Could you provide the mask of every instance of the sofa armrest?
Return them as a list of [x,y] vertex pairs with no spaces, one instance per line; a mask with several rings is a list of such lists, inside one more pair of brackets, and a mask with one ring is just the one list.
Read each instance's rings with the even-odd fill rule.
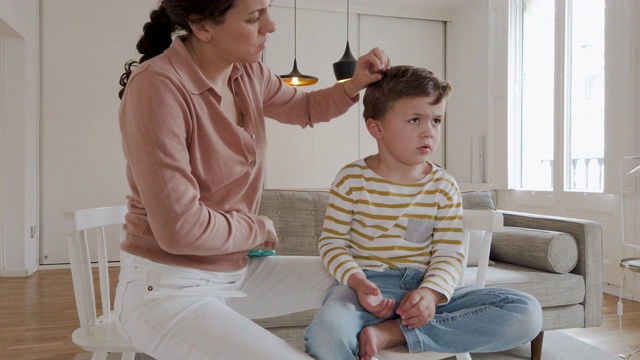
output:
[[602,229],[600,224],[587,220],[508,211],[502,211],[504,218],[504,226],[527,228],[552,231],[565,232],[572,236],[576,241],[578,249],[578,259],[577,264],[571,272],[583,276],[585,283],[585,298],[583,304],[585,308],[585,327],[599,326],[602,322],[602,299],[603,295],[602,278],[603,271],[602,267],[603,257]]

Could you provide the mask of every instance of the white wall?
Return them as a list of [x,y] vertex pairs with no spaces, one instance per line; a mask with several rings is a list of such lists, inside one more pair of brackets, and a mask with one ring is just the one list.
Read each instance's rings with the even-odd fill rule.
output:
[[0,227],[0,276],[26,276],[38,269],[38,235],[30,236],[30,226],[38,224],[38,135],[40,99],[39,94],[39,9],[37,0],[0,1],[0,34],[2,46],[0,50]]
[[128,191],[125,175],[125,163],[121,145],[117,114],[120,102],[117,96],[120,87],[118,83],[125,62],[130,59],[138,59],[140,55],[136,52],[135,47],[151,10],[157,6],[157,0],[134,1],[124,0],[66,0],[64,1],[42,1],[42,75],[41,206],[42,214],[40,264],[53,264],[69,261],[62,221],[63,212],[82,208],[125,204]]
[[[0,276],[23,276],[35,270],[39,264],[53,264],[67,257],[61,218],[64,211],[85,207],[124,203],[127,192],[117,121],[119,78],[125,60],[138,57],[134,47],[149,12],[157,4],[156,0],[135,1],[121,0],[60,0],[56,1],[0,0],[0,16],[25,44],[24,80],[12,89],[24,88],[23,106],[18,100],[18,119],[4,120],[2,140],[2,227]],[[433,17],[422,12],[369,10],[370,14],[451,20],[449,44],[455,44],[449,57],[457,60],[447,65],[447,74],[454,87],[454,96],[448,106],[450,111],[448,119],[452,125],[447,131],[447,165],[462,182],[468,181],[470,134],[486,132],[486,106],[475,96],[486,87],[486,28],[482,2],[473,1],[457,15],[433,13]],[[39,250],[38,237],[29,238],[29,227],[40,223],[39,234],[47,245]],[[352,8],[352,12],[367,13],[367,9]],[[473,122],[471,126],[461,126],[468,119]],[[412,41],[410,36],[398,41]],[[343,11],[334,5],[330,10]],[[460,137],[455,134],[459,131],[465,132]]]
[[[32,272],[40,262],[45,263],[66,253],[66,246],[44,247],[39,260],[37,237],[31,239],[29,232],[30,225],[41,224],[41,236],[55,238],[57,244],[64,244],[61,219],[63,211],[83,207],[123,203],[127,190],[117,122],[117,81],[126,60],[137,57],[134,47],[149,12],[156,4],[156,0],[135,1],[119,0],[66,0],[50,1],[24,0],[0,0],[0,33],[5,37],[4,46],[17,46],[24,55],[25,62],[13,61],[18,71],[4,71],[3,84],[12,77],[11,92],[0,92],[4,105],[0,120],[2,145],[0,152],[2,174],[0,197],[1,202],[0,275],[23,275]],[[471,141],[473,136],[483,136],[485,140],[485,155],[490,147],[491,122],[487,100],[487,92],[490,86],[489,35],[489,14],[491,1],[471,1],[447,17],[447,80],[452,83],[453,93],[448,103],[446,145],[446,166],[461,183],[471,182]],[[282,67],[288,71],[291,66],[290,60]],[[303,70],[313,74],[314,69],[307,69],[308,61]],[[81,14],[101,14],[97,18]],[[4,59],[3,69],[10,63]],[[352,12],[367,10],[352,8]],[[42,25],[42,38],[38,37]]]
[[[446,133],[446,167],[454,176],[459,183],[472,183],[472,170],[471,148],[473,136],[482,136],[486,143],[488,128],[488,109],[487,96],[489,85],[488,73],[489,47],[488,1],[472,1],[453,15],[452,21],[447,24],[447,80],[452,84],[452,92],[447,104]],[[485,153],[487,147],[485,143]]]
[[[135,56],[134,46],[150,9],[155,6],[155,1],[127,2],[127,12],[123,12],[124,5],[115,5],[113,0],[94,0],[90,2],[79,0],[42,2],[42,64],[43,78],[41,162],[42,196],[41,206],[42,218],[41,264],[54,264],[67,261],[63,230],[61,219],[64,211],[80,208],[124,203],[127,190],[124,173],[124,167],[117,124],[117,110],[119,103],[115,95],[118,89],[117,80],[121,74],[124,61]],[[316,65],[330,74],[324,78],[331,78],[331,62],[337,60],[343,51],[344,38],[340,36],[332,40],[337,43],[335,59],[326,51],[322,52],[330,59],[322,64],[312,61],[308,52],[297,54],[302,71],[317,74]],[[270,64],[277,73],[290,71],[292,56],[287,56],[284,65]],[[94,17],[75,16],[74,22],[64,21],[70,14],[99,13],[101,21]],[[337,171],[331,169],[322,184],[327,187]],[[318,11],[325,16],[332,15],[341,22],[343,16],[337,12]],[[299,31],[300,41],[309,29],[305,27]],[[355,116],[354,126],[361,122],[359,116]],[[355,155],[339,163],[357,159]],[[312,51],[322,51],[320,45]],[[91,41],[85,40],[90,32]],[[300,17],[305,10],[299,8]],[[308,185],[315,188],[321,185]],[[298,46],[299,51],[305,47]]]

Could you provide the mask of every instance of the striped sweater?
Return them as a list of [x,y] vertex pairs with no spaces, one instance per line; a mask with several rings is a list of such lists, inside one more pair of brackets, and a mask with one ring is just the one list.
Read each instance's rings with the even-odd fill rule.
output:
[[349,275],[366,270],[382,271],[391,268],[409,267],[426,271],[421,285],[442,293],[449,300],[459,280],[464,256],[462,238],[462,201],[455,179],[435,164],[431,173],[418,182],[406,184],[394,182],[376,175],[362,159],[343,167],[332,185],[321,237],[318,244],[321,257],[326,267],[339,283],[346,285]]

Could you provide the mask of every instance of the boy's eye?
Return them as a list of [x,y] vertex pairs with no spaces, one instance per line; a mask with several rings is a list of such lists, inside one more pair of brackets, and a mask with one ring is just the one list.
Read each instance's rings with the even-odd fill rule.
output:
[[420,118],[418,117],[416,117],[409,120],[409,122],[413,124],[416,124],[420,122]]
[[441,124],[442,120],[443,119],[435,118],[437,119],[433,119],[433,122],[437,125]]

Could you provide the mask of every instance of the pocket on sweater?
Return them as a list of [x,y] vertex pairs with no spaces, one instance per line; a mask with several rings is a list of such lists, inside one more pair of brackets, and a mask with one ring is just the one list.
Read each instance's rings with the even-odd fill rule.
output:
[[406,233],[405,240],[411,243],[420,244],[426,242],[428,238],[432,235],[434,226],[434,220],[429,220],[410,218],[408,221]]

